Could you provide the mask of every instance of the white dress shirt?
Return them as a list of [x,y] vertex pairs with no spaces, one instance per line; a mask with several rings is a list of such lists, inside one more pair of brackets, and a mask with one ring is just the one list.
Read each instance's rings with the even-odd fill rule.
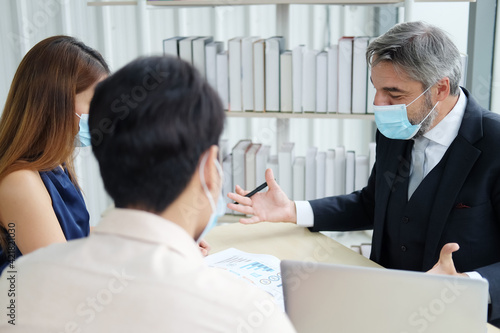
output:
[[274,304],[269,295],[219,269],[211,268],[206,265],[197,244],[180,226],[153,214],[142,211],[125,209],[115,209],[108,213],[88,238],[71,241],[65,244],[55,244],[26,255],[15,262],[16,279],[16,325],[12,326],[6,322],[10,318],[5,315],[8,302],[7,291],[10,285],[7,269],[0,278],[0,332],[7,332],[172,332],[295,332],[285,314]]
[[[453,109],[434,127],[422,136],[430,141],[425,150],[424,167],[424,177],[439,163],[451,144],[457,136],[463,119],[467,102],[467,98],[460,88],[460,95],[458,100]],[[413,162],[410,167],[410,179],[413,172]],[[420,138],[414,139],[415,142],[424,140],[421,136]]]

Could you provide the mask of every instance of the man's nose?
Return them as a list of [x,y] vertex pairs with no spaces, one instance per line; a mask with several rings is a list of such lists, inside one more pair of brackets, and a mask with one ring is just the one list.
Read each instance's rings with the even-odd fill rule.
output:
[[391,104],[389,99],[386,94],[381,93],[377,92],[375,95],[374,99],[373,104],[378,106],[389,105]]

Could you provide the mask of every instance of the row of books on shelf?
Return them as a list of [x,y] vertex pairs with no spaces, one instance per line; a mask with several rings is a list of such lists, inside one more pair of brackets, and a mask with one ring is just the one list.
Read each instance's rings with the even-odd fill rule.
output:
[[[275,178],[282,189],[291,200],[311,200],[328,196],[347,194],[361,189],[367,185],[370,172],[375,161],[375,142],[369,143],[369,155],[358,155],[353,151],[348,151],[342,146],[319,152],[317,147],[310,147],[307,151],[305,156],[295,156],[294,151],[295,144],[291,142],[283,143],[279,149],[277,155],[270,155],[271,146],[254,143],[250,140],[240,140],[231,150],[227,145],[227,140],[221,140],[221,158],[223,162],[224,180],[223,195],[227,202],[231,202],[226,193],[234,192],[236,185],[250,191],[265,182],[265,170],[271,167]],[[237,213],[227,209],[226,214]]]
[[212,37],[174,37],[163,40],[164,54],[176,55],[195,66],[219,94],[226,109],[230,111],[279,112],[351,113],[362,114],[371,112],[375,90],[371,83],[365,53],[371,37],[341,37],[337,44],[323,51],[310,49],[303,45],[296,46],[291,50],[284,50],[285,37],[276,36],[264,39],[257,37],[236,37],[227,41],[228,49],[224,51],[224,42],[214,41]]

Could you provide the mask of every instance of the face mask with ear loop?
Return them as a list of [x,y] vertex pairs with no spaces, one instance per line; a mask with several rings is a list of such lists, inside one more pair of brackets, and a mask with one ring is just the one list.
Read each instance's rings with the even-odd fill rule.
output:
[[373,109],[378,130],[386,137],[392,139],[407,140],[413,138],[421,128],[422,124],[436,108],[439,102],[439,100],[420,123],[414,125],[409,122],[407,111],[407,107],[417,100],[429,90],[433,86],[429,86],[427,89],[411,102],[407,105],[403,104],[391,105],[373,105]]
[[223,171],[217,159],[215,159],[215,165],[221,179],[221,186],[220,192],[218,198],[217,205],[206,184],[204,173],[204,167],[206,162],[208,158],[208,153],[206,153],[201,162],[200,173],[200,178],[202,186],[207,197],[209,201],[212,211],[208,222],[203,231],[200,235],[196,241],[199,243],[208,232],[216,225],[218,218],[224,215],[226,210],[226,204],[222,194],[223,178]]
[[91,145],[91,136],[89,128],[88,120],[89,118],[89,114],[85,114],[79,115],[75,113],[76,116],[80,118],[79,124],[79,128],[78,137],[80,143],[79,147],[87,147]]

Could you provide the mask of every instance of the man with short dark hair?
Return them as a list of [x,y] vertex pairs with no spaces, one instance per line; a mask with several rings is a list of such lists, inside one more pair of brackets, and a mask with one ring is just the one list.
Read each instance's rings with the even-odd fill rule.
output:
[[376,160],[367,187],[348,195],[325,198],[308,202],[290,201],[276,183],[270,169],[265,175],[270,190],[244,199],[245,192],[238,186],[236,194],[230,194],[231,198],[241,205],[228,204],[230,209],[255,216],[242,219],[243,224],[264,221],[287,221],[311,228],[315,231],[335,230],[339,231],[373,229],[371,259],[388,268],[403,269],[488,279],[491,299],[489,321],[500,327],[500,148],[500,116],[481,107],[466,89],[459,87],[460,73],[460,55],[457,48],[443,30],[422,22],[409,22],[397,25],[371,43],[368,48],[367,58],[371,68],[371,79],[376,90],[373,108],[378,129],[377,136]]
[[[115,202],[117,208],[107,213],[88,238],[48,247],[23,257],[17,263],[16,326],[0,323],[0,331],[67,332],[295,332],[289,320],[266,293],[220,270],[210,268],[205,264],[197,243],[225,210],[221,190],[223,174],[218,161],[218,143],[224,124],[223,107],[216,93],[192,66],[175,57],[148,57],[133,61],[98,85],[90,107],[90,124],[93,151],[98,161],[105,188]],[[0,292],[6,296],[10,283],[5,273],[0,280]]]

